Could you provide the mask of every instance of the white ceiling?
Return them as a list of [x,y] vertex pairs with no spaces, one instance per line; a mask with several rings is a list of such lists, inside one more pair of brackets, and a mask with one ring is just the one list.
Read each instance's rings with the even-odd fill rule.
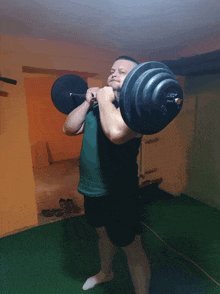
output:
[[119,54],[125,54],[136,57],[141,60],[147,56],[154,60],[170,59],[182,56],[180,52],[184,49],[217,37],[220,33],[220,0],[135,0],[108,0],[104,1],[98,0],[0,0],[0,26],[1,24],[0,32],[4,34],[21,35],[42,39],[57,41],[64,41],[76,44],[87,45],[114,50]]

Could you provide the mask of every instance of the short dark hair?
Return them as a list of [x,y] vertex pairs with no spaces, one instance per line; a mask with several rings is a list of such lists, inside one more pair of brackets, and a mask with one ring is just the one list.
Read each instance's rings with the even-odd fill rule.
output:
[[128,56],[119,56],[115,61],[123,59],[124,60],[128,60],[133,62],[137,64],[139,64],[136,60]]

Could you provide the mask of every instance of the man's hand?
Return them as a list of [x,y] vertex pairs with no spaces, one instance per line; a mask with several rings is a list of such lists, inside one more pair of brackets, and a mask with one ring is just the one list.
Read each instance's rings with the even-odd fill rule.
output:
[[96,103],[97,105],[97,99],[96,101],[97,95],[97,94],[100,88],[98,87],[91,87],[93,88],[89,88],[87,91],[86,96],[86,101],[90,104],[90,108],[94,106]]
[[111,103],[115,101],[116,99],[115,93],[113,91],[112,87],[105,87],[101,89],[97,92],[96,100],[97,98],[98,104],[99,102],[100,101],[111,102]]

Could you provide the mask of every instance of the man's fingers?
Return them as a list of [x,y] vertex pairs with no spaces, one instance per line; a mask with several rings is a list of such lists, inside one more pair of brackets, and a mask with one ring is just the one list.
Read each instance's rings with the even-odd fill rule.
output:
[[88,102],[95,101],[97,96],[97,91],[98,93],[99,89],[98,87],[92,87],[91,89],[90,87],[87,91],[86,95],[86,99]]

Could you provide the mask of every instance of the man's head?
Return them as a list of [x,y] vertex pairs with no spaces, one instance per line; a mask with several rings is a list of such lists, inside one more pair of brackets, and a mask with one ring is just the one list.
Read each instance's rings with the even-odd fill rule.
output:
[[138,65],[138,63],[132,58],[125,56],[121,56],[117,58],[112,67],[110,72],[110,76],[109,76],[107,81],[107,85],[113,88],[113,91],[120,92],[123,83],[127,75],[134,67]]

